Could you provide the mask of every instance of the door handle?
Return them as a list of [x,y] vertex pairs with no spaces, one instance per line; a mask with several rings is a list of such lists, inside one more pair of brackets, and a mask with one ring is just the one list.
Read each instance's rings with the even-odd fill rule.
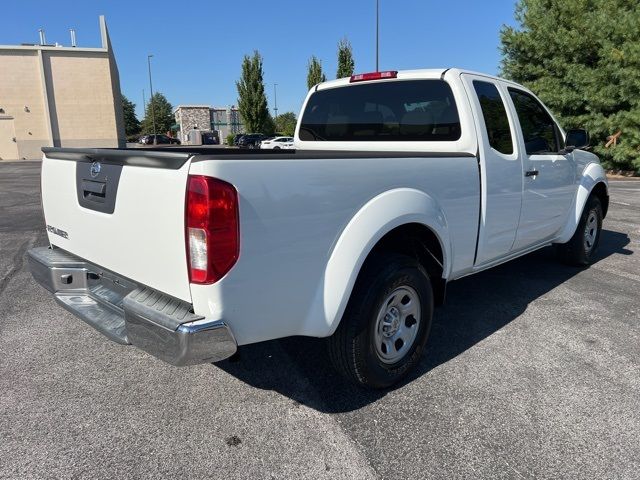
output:
[[525,174],[526,177],[536,176],[540,173],[539,172],[538,170],[529,170],[531,171],[527,171]]
[[84,192],[88,192],[102,196],[104,196],[106,189],[106,182],[100,182],[88,180],[84,179],[82,185]]
[[88,200],[93,202],[104,203],[106,199],[106,182],[100,182],[83,179],[82,184],[82,194],[84,199]]

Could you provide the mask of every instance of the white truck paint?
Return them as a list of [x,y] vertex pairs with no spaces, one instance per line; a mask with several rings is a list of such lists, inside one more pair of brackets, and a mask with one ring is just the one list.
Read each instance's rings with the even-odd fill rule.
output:
[[[394,229],[412,224],[426,228],[437,241],[434,264],[443,283],[489,268],[552,243],[565,243],[574,236],[588,198],[595,192],[601,195],[606,215],[607,180],[597,157],[587,151],[564,149],[548,153],[527,154],[523,130],[511,93],[513,88],[532,96],[524,87],[495,77],[454,69],[399,71],[395,77],[354,83],[347,79],[328,81],[313,88],[307,95],[295,134],[295,152],[227,152],[181,149],[120,151],[119,157],[107,150],[73,152],[68,149],[46,151],[42,169],[42,198],[50,245],[187,304],[200,319],[189,328],[207,321],[223,321],[238,345],[295,335],[327,337],[336,331],[365,261],[380,241]],[[423,141],[303,139],[306,110],[318,92],[408,81],[442,81],[451,89],[459,122],[459,138]],[[185,242],[185,190],[189,174],[213,177],[233,185],[238,193],[240,258],[220,281],[206,285],[190,283]],[[113,213],[101,213],[79,205],[76,170],[92,162],[123,165]],[[497,89],[507,116],[513,151],[504,154],[493,148],[474,81],[489,83]],[[154,164],[157,158],[187,155],[171,169]],[[405,117],[422,118],[432,105],[428,102],[408,111]],[[390,129],[404,128],[402,119],[384,126]],[[565,133],[554,119],[557,136],[564,139]],[[375,115],[387,114],[378,106]],[[409,129],[420,125],[406,121]],[[338,135],[343,127],[336,122]]]

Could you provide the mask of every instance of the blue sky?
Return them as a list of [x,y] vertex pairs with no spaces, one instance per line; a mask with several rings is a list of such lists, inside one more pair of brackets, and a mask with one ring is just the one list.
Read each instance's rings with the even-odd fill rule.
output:
[[[264,70],[270,109],[273,108],[273,83],[277,83],[278,112],[298,111],[306,93],[306,67],[310,55],[319,56],[328,79],[336,77],[336,43],[345,36],[352,42],[357,72],[375,71],[375,0],[333,0],[313,1],[273,0],[268,2],[241,0],[187,2],[99,0],[70,1],[3,0],[2,5],[2,27],[0,31],[0,44],[37,43],[39,27],[45,29],[48,43],[70,44],[68,28],[76,28],[79,46],[100,46],[98,15],[105,14],[120,73],[122,90],[136,105],[140,114],[143,88],[148,99],[149,89],[146,59],[149,53],[155,54],[152,62],[154,91],[163,92],[172,104],[209,104],[219,106],[235,104],[237,97],[235,82],[239,78],[242,56],[257,50],[264,56]],[[380,69],[405,69],[456,66],[493,74],[499,70],[499,30],[503,24],[513,24],[515,0],[380,0]]]

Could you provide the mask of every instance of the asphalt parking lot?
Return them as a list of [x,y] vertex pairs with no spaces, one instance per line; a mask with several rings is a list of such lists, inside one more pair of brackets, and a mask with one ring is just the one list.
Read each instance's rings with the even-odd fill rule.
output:
[[0,164],[0,478],[135,478],[308,479],[537,478],[640,478],[640,181],[611,181],[611,203],[596,264],[584,271],[557,264],[550,248],[450,285],[446,306],[437,310],[427,355],[411,380],[391,392],[366,393],[344,383],[329,367],[321,340],[291,339],[244,347],[239,360],[179,369],[165,364],[133,348],[114,344],[57,306],[51,296],[31,279],[23,257],[28,247],[46,244],[39,195],[39,162]]

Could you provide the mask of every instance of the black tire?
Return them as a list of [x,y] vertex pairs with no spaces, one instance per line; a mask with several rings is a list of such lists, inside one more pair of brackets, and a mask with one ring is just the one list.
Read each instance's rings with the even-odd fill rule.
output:
[[272,149],[277,150],[281,149],[280,148],[279,146],[276,146]]
[[[336,369],[349,380],[358,385],[369,388],[387,388],[402,379],[420,360],[430,331],[434,307],[433,293],[427,273],[415,258],[397,254],[379,254],[374,258],[369,260],[359,276],[340,324],[335,332],[328,340],[330,358]],[[402,357],[392,363],[381,358],[384,353],[376,345],[376,333],[384,302],[392,295],[408,286],[417,295],[420,311],[416,332],[412,342],[406,349]],[[409,317],[401,322],[412,321]],[[384,308],[389,309],[390,301]]]
[[[588,199],[583,210],[579,223],[573,236],[567,243],[556,245],[557,254],[560,260],[568,265],[584,267],[590,264],[598,247],[601,235],[603,217],[603,213],[601,203],[598,197],[591,195]],[[586,228],[589,222],[590,228]]]

